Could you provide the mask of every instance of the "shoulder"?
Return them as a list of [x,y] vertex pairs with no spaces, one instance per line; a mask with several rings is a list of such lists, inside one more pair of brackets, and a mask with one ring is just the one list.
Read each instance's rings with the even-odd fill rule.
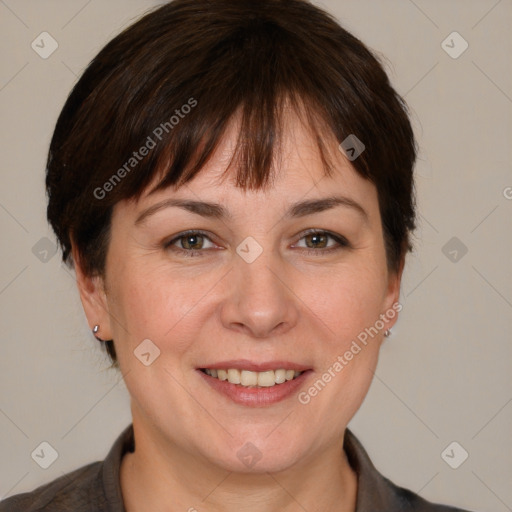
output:
[[396,503],[397,508],[395,510],[402,512],[469,512],[469,511],[428,501],[408,489],[400,487],[396,485],[385,477],[382,477],[386,484]]
[[77,469],[37,488],[32,491],[12,496],[0,502],[0,512],[56,512],[88,510],[103,510],[104,501],[102,489],[102,462],[95,462]]
[[356,472],[358,477],[357,504],[356,512],[386,512],[391,510],[395,512],[470,512],[462,509],[430,502],[408,489],[396,485],[377,470],[360,442],[350,430],[345,430],[344,449],[351,465]]
[[33,491],[11,496],[0,503],[0,512],[75,512],[88,511],[103,512],[124,510],[119,476],[120,472],[121,459],[126,451],[133,451],[134,445],[133,425],[131,423],[118,437],[112,446],[106,458],[102,461],[94,462],[81,467],[37,488]]

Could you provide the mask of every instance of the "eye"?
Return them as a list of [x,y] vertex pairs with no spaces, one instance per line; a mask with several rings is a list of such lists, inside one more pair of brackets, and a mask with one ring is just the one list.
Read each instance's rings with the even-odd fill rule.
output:
[[[303,233],[298,244],[291,247],[297,247],[309,254],[321,255],[327,253],[339,250],[351,246],[345,237],[324,230],[312,229]],[[210,238],[205,232],[196,230],[191,230],[179,234],[169,241],[164,243],[164,249],[189,257],[197,257],[204,256],[207,250],[220,248],[212,242]],[[305,245],[300,244],[304,241]]]
[[211,240],[205,232],[191,230],[179,234],[171,240],[164,243],[164,248],[176,252],[183,254],[186,256],[201,256],[200,252],[204,252],[205,249],[212,249],[218,247]]
[[[342,249],[342,248],[351,246],[344,236],[334,234],[327,231],[312,229],[302,234],[302,236],[299,241],[305,241],[305,246],[298,244],[297,246],[305,249],[307,253],[314,254],[312,253],[321,254]],[[332,242],[329,244],[329,239]]]

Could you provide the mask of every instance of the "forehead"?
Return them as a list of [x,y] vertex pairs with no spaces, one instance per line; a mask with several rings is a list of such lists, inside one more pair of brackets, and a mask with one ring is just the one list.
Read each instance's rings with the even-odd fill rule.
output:
[[[219,201],[229,203],[236,197],[241,197],[246,199],[259,197],[268,202],[276,200],[281,203],[288,198],[296,199],[306,195],[313,196],[331,193],[335,190],[353,195],[354,199],[368,201],[377,200],[376,189],[371,182],[359,175],[339,147],[339,143],[333,133],[326,129],[320,134],[309,126],[305,125],[293,109],[289,108],[284,111],[283,126],[273,157],[270,179],[265,187],[255,190],[245,189],[237,185],[236,181],[238,166],[233,157],[238,144],[243,144],[244,140],[239,140],[240,126],[240,114],[233,117],[210,159],[192,180],[178,187],[170,187],[164,190],[152,191],[161,176],[142,193],[139,203],[143,206],[170,195],[183,196],[197,195],[196,199],[215,199]],[[327,176],[325,162],[319,150],[317,137],[321,136],[327,157],[332,165],[332,176]]]

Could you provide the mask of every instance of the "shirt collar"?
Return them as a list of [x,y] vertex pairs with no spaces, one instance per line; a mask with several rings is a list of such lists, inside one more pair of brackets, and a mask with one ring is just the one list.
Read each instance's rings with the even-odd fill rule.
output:
[[349,429],[345,429],[344,449],[347,455],[348,461],[357,474],[358,480],[356,512],[387,512],[390,510],[397,510],[397,504],[398,498],[395,491],[395,486],[378,472],[361,443]]

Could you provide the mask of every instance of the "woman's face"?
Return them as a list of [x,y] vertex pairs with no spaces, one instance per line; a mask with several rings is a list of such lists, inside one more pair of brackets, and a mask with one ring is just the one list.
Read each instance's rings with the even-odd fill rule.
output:
[[[400,276],[388,273],[376,188],[356,173],[333,139],[330,144],[337,163],[335,176],[327,178],[315,142],[294,116],[290,116],[275,182],[268,191],[244,191],[234,185],[231,173],[223,183],[220,178],[230,158],[237,133],[233,124],[214,157],[193,181],[176,190],[171,188],[117,204],[112,217],[112,235],[107,256],[105,293],[96,277],[81,294],[91,325],[101,324],[100,337],[114,339],[120,367],[132,400],[132,414],[138,429],[167,447],[230,471],[276,471],[313,461],[316,455],[338,444],[347,424],[358,409],[370,385],[384,331],[396,321]],[[230,370],[230,380],[235,382],[239,373],[246,383],[261,383],[262,387],[246,387],[205,374],[204,369]],[[279,370],[304,371],[296,380],[279,383],[287,374]],[[257,369],[271,373],[247,373]]]

